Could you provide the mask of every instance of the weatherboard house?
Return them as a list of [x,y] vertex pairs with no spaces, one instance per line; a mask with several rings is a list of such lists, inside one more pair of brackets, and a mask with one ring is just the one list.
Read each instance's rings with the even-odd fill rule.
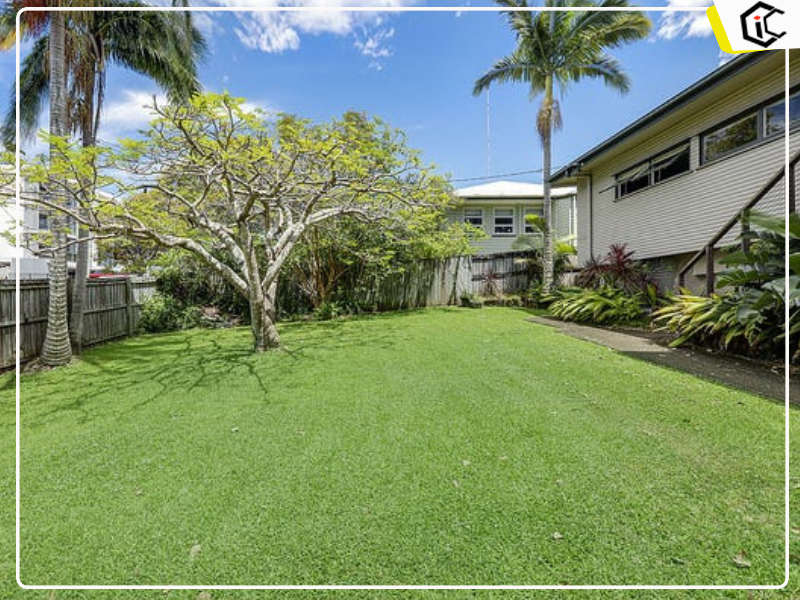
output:
[[[514,242],[521,236],[537,234],[525,218],[529,214],[543,215],[543,186],[539,184],[505,181],[496,181],[455,190],[455,194],[461,201],[460,207],[450,212],[450,220],[466,222],[484,230],[486,236],[473,242],[478,255],[497,254],[511,252],[516,249]],[[557,238],[574,242],[576,237],[575,187],[560,187],[551,189],[554,233]]]
[[783,174],[786,144],[784,52],[767,51],[741,55],[712,72],[559,170],[550,178],[553,185],[572,185],[577,187],[577,241],[579,265],[593,256],[603,255],[611,244],[626,244],[636,257],[648,263],[661,286],[668,289],[684,285],[696,291],[712,291],[717,273],[724,268],[718,262],[725,249],[737,243],[742,231],[741,216],[751,210],[782,216],[788,202],[794,211],[795,165],[800,139],[800,52],[790,52],[789,154],[793,162],[789,171],[790,195],[786,198]]

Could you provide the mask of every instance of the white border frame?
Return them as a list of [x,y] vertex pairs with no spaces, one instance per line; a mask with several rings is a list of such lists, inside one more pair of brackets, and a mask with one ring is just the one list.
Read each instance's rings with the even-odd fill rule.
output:
[[[20,354],[19,342],[20,336],[19,269],[17,268],[15,281],[16,305],[15,324],[16,344],[15,476],[15,580],[22,589],[149,589],[156,590],[187,589],[191,590],[262,589],[369,589],[384,590],[393,589],[411,590],[422,589],[488,589],[551,590],[564,589],[581,590],[626,589],[647,590],[674,589],[697,590],[778,590],[788,586],[790,569],[789,454],[790,431],[789,384],[790,349],[787,335],[785,345],[785,519],[785,580],[779,585],[568,585],[320,585],[53,585],[29,585],[22,583],[20,575]],[[391,13],[414,12],[498,12],[505,9],[493,7],[318,7],[254,7],[250,8],[216,7],[131,7],[124,9],[113,7],[48,7],[22,8],[16,16],[16,107],[18,115],[20,108],[20,16],[26,12],[120,11],[135,12],[173,11],[178,12],[371,12]],[[593,10],[612,12],[633,10],[643,12],[705,12],[705,7],[630,7],[626,8],[597,8]],[[785,86],[786,106],[785,121],[789,123],[790,52],[787,48],[785,55]],[[15,157],[16,191],[15,206],[19,211],[21,186],[20,165],[20,148],[18,143]],[[785,138],[785,174],[789,172],[790,154],[789,131],[787,127]],[[568,11],[573,9],[535,7],[517,10],[533,12]],[[785,215],[788,224],[789,176],[784,176],[784,189],[786,202]],[[17,220],[15,235],[18,262],[20,247],[20,228]],[[787,274],[789,266],[789,239],[787,234],[785,247]],[[789,303],[785,302],[785,323],[789,323]],[[20,139],[20,124],[17,118],[16,136]]]

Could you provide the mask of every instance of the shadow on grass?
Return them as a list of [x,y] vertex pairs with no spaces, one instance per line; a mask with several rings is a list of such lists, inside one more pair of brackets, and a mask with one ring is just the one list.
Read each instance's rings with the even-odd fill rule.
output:
[[[342,350],[357,348],[363,352],[391,349],[408,340],[406,322],[424,311],[420,310],[368,315],[322,322],[293,322],[280,324],[283,348],[261,354],[253,354],[251,332],[245,327],[222,330],[197,329],[165,334],[148,334],[88,349],[73,366],[48,372],[23,374],[21,391],[26,426],[40,426],[65,413],[74,413],[79,423],[85,423],[100,415],[127,416],[165,398],[178,395],[217,394],[223,402],[230,387],[251,385],[259,391],[258,397],[268,404],[271,387],[301,374],[311,362],[324,361]],[[1,390],[14,391],[14,375],[3,380]],[[129,400],[115,402],[123,395]]]

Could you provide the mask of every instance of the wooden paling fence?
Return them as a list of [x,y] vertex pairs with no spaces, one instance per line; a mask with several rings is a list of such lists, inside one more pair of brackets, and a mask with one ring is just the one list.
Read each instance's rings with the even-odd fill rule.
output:
[[[120,278],[90,280],[87,284],[87,292],[84,315],[83,345],[90,345],[131,335],[135,332],[138,321],[141,302],[155,292],[155,280],[151,278]],[[35,358],[39,355],[46,333],[48,300],[48,280],[20,281],[20,339],[21,361],[25,362]],[[15,365],[15,311],[16,307],[15,281],[0,281],[0,369]]]
[[529,270],[525,260],[532,255],[525,252],[481,256],[460,256],[442,260],[427,260],[418,262],[401,273],[394,274],[375,284],[366,294],[363,305],[372,306],[381,311],[458,304],[461,296],[466,293],[491,296],[516,293],[529,285]]
[[[515,293],[526,288],[529,283],[529,273],[525,260],[531,254],[518,252],[484,256],[462,256],[441,260],[427,260],[416,263],[404,271],[375,282],[364,291],[363,305],[382,311],[458,304],[465,293],[490,296]],[[136,331],[142,301],[155,293],[155,278],[121,278],[94,279],[88,282],[84,318],[83,344],[87,346],[131,335]],[[21,360],[25,362],[38,357],[46,334],[48,299],[48,280],[26,280],[20,282],[20,338]],[[15,281],[0,281],[0,369],[15,365]]]

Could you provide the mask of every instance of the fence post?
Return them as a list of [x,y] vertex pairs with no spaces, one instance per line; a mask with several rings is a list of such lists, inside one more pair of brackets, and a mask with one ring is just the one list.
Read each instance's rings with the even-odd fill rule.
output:
[[128,335],[133,336],[135,328],[134,315],[134,303],[133,284],[131,278],[127,277],[125,280],[126,306]]
[[796,179],[795,166],[790,164],[789,175],[789,189],[788,208],[790,213],[796,213]]
[[714,293],[715,285],[714,253],[713,245],[707,245],[705,254],[706,262],[706,291],[709,296]]

